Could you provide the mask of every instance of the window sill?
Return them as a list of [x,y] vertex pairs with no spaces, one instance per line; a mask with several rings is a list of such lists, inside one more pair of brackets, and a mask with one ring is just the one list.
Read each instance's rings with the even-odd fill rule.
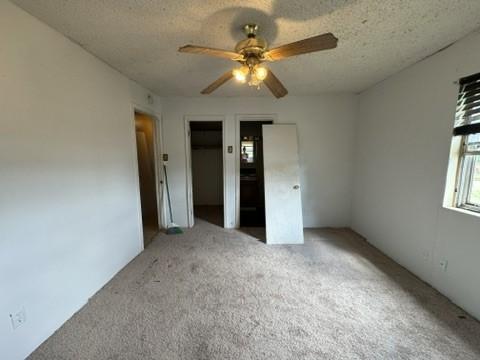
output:
[[473,216],[479,218],[480,218],[480,212],[478,212],[466,209],[455,207],[447,206],[443,206],[443,208],[449,210],[464,214]]

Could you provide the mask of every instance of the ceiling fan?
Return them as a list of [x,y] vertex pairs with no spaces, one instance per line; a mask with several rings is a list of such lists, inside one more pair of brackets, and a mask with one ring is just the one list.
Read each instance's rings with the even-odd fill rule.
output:
[[271,49],[268,49],[268,45],[265,39],[257,35],[258,27],[256,24],[246,24],[243,29],[247,38],[238,42],[235,47],[235,51],[231,51],[193,45],[186,45],[179,48],[179,52],[205,55],[223,58],[235,61],[241,64],[241,66],[225,73],[200,92],[203,94],[210,94],[233,77],[238,81],[259,88],[262,81],[277,99],[286,95],[288,91],[270,69],[261,64],[266,61],[271,62],[284,59],[293,56],[324,50],[331,49],[337,47],[338,40],[333,34],[328,33],[305,39]]

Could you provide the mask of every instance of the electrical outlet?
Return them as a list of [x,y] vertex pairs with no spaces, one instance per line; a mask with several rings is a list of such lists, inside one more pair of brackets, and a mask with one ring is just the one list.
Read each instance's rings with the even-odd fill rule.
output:
[[447,270],[448,264],[448,260],[444,259],[443,258],[440,262],[440,266],[443,271],[446,272]]
[[428,261],[430,257],[430,255],[428,251],[424,251],[423,250],[422,255],[424,261]]
[[11,319],[11,323],[13,330],[17,329],[19,326],[23,325],[26,321],[26,312],[24,307],[22,307],[20,311],[14,314],[9,314],[9,315]]

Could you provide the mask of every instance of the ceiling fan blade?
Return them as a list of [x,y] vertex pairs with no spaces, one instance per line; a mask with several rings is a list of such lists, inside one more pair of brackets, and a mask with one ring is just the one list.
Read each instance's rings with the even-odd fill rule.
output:
[[274,61],[283,59],[289,57],[313,52],[330,49],[337,47],[338,39],[334,35],[330,33],[320,35],[274,48],[270,50],[265,54],[265,58],[270,61]]
[[228,71],[221,76],[216,80],[200,92],[202,93],[200,94],[209,94],[216,90],[219,87],[228,81],[233,77],[232,71]]
[[265,84],[276,98],[280,98],[283,97],[288,94],[287,90],[280,81],[273,73],[271,70],[268,70],[268,74],[266,78],[263,81]]
[[178,49],[179,52],[211,56],[234,60],[234,61],[243,59],[243,56],[237,53],[230,51],[219,49],[204,47],[193,45],[186,45]]

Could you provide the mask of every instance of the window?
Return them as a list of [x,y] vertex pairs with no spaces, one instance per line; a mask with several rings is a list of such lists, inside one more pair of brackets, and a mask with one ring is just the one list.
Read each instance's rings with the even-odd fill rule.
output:
[[457,176],[456,193],[455,205],[460,208],[480,212],[480,73],[460,80],[460,90],[457,105],[454,133],[454,137],[461,137]]
[[[254,163],[255,159],[255,144],[253,140],[242,140],[241,143],[241,161],[244,163]],[[246,136],[245,139],[247,139]]]

